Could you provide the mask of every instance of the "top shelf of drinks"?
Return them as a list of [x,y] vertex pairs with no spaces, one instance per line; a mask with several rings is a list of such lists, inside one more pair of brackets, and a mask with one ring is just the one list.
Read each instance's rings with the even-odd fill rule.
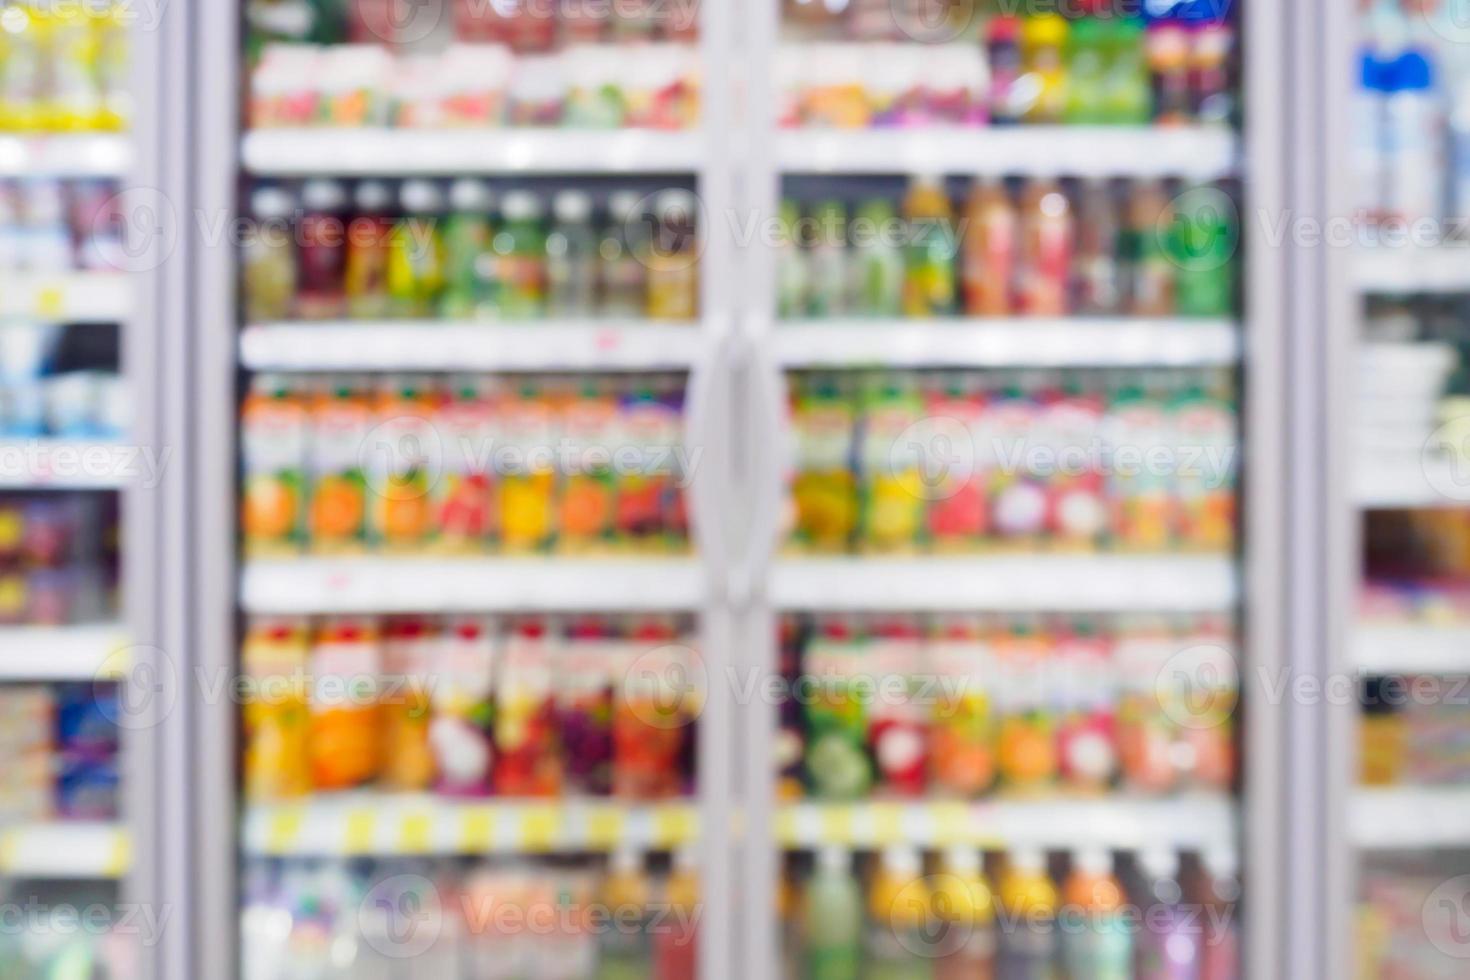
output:
[[933,125],[1040,124],[1146,125],[1229,124],[1237,115],[1238,69],[1231,3],[1197,0],[1132,5],[1132,10],[1090,0],[1071,4],[1069,13],[1008,14],[995,4],[954,4],[939,0],[855,0],[833,3],[810,0],[783,0],[785,43],[775,56],[781,125],[850,128]]
[[128,29],[138,16],[132,5],[124,2],[53,3],[39,0],[6,3],[0,11],[0,134],[15,133],[30,135],[89,132],[117,132],[125,129],[130,115]]

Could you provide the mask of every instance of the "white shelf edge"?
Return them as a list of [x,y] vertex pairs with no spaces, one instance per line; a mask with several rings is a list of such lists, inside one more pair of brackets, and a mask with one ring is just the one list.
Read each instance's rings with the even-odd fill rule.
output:
[[239,342],[241,363],[250,370],[317,370],[684,370],[698,362],[706,340],[698,322],[661,323],[656,321],[621,320],[547,321],[528,323],[437,321],[344,321],[260,323],[244,327]]
[[557,557],[485,558],[364,557],[343,559],[304,557],[245,561],[241,577],[241,604],[246,612],[268,614],[401,613],[544,611],[695,610],[704,599],[703,569],[695,559],[650,557],[577,559]]
[[83,271],[37,272],[19,270],[4,273],[4,288],[0,290],[0,318],[21,319],[43,322],[79,322],[104,323],[124,321],[130,314],[133,304],[133,279],[124,272]]
[[1349,837],[1356,846],[1371,849],[1414,849],[1436,847],[1470,847],[1470,787],[1356,787],[1351,793],[1349,819]]
[[124,177],[132,164],[132,144],[128,135],[109,133],[0,134],[0,177],[44,176],[49,177]]
[[38,626],[0,627],[0,681],[90,680],[120,676],[126,667],[120,652],[126,645],[124,628],[118,623],[107,623],[56,627]]
[[54,821],[0,825],[0,874],[14,878],[23,877],[78,880],[99,880],[119,878],[127,873],[131,860],[130,839],[124,826],[117,823],[97,821]]
[[1470,292],[1470,244],[1425,245],[1403,244],[1390,246],[1368,246],[1359,248],[1354,258],[1354,279],[1359,292],[1369,294],[1404,294],[1417,293],[1440,294]]
[[1424,625],[1359,623],[1353,631],[1352,644],[1355,666],[1364,673],[1387,674],[1433,674],[1470,673],[1470,627],[1439,627]]
[[255,130],[245,134],[241,145],[244,170],[259,176],[406,174],[443,175],[517,173],[617,174],[692,173],[702,168],[702,131],[515,129],[452,130],[303,128]]
[[425,794],[386,794],[353,792],[297,801],[245,806],[241,843],[245,853],[262,855],[429,854],[472,854],[610,850],[620,846],[661,851],[694,842],[698,832],[696,804],[689,800],[649,803],[624,803],[612,800],[458,800]]
[[[1355,461],[1353,472],[1353,500],[1360,509],[1421,509],[1470,507],[1470,485],[1461,486],[1455,477],[1450,461],[1438,458],[1427,458],[1417,452],[1365,455]],[[1448,488],[1451,492],[1442,492],[1439,487]]]
[[118,441],[56,438],[18,438],[0,437],[0,489],[110,490],[124,488],[136,479],[148,475],[147,468],[150,464],[138,448]]
[[1117,797],[935,802],[794,803],[778,809],[776,832],[778,842],[786,848],[805,849],[829,843],[866,848],[902,843],[931,847],[962,843],[996,850],[1014,846],[1033,846],[1059,850],[1091,845],[1130,850],[1144,845],[1166,843],[1182,849],[1231,848],[1235,842],[1235,802],[1225,795],[1202,794],[1160,799]]
[[1016,126],[1012,127],[959,127],[923,129],[853,130],[798,129],[781,131],[776,138],[776,161],[783,171],[804,173],[941,173],[965,175],[1150,176],[1213,179],[1236,173],[1241,159],[1239,138],[1227,127],[1081,126]]
[[780,323],[772,335],[778,364],[787,368],[875,365],[890,367],[947,366],[1216,366],[1237,363],[1242,345],[1236,321],[1220,318],[1014,318],[789,320]]
[[773,567],[769,592],[777,609],[859,611],[866,609],[928,611],[983,609],[1015,611],[1200,611],[1232,608],[1238,600],[1236,565],[1229,556],[1164,555],[1160,556],[1039,554],[972,557],[868,558],[782,557]]

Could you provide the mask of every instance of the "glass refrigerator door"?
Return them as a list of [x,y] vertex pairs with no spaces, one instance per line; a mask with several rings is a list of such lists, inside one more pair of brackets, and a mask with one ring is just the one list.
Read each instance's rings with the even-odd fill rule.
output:
[[1258,739],[1240,723],[1240,674],[1252,660],[1241,579],[1260,563],[1238,474],[1256,471],[1242,450],[1245,330],[1271,330],[1244,284],[1240,41],[1251,11],[1227,4],[1149,4],[1149,16],[1003,15],[976,4],[766,2],[756,18],[756,39],[771,49],[754,170],[772,241],[759,254],[750,337],[762,370],[759,426],[784,433],[757,467],[767,484],[763,530],[775,540],[750,638],[774,695],[753,711],[752,824],[769,832],[751,857],[753,962],[773,976],[849,976],[859,961],[889,976],[1246,976],[1276,953],[1242,926],[1255,891],[1243,892],[1243,798],[1255,799]]

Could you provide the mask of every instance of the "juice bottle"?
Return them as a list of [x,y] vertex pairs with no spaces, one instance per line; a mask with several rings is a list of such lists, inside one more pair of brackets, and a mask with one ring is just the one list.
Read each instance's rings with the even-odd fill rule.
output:
[[815,551],[834,552],[847,550],[857,524],[858,494],[852,459],[855,420],[852,401],[835,377],[808,378],[798,386],[792,421],[797,443],[792,495],[795,511],[796,542]]
[[618,424],[627,448],[638,450],[639,462],[635,469],[618,473],[615,515],[615,528],[618,536],[636,549],[659,552],[670,548],[683,532],[678,481],[682,475],[677,468],[675,451],[682,443],[680,410],[677,401],[661,396],[656,381],[645,387],[641,387],[622,400]]
[[369,540],[368,509],[369,486],[362,466],[365,445],[374,424],[374,417],[368,397],[360,387],[361,379],[344,376],[328,380],[315,399],[310,421],[311,499],[309,518],[309,533],[312,550],[331,554],[365,551]]
[[[863,203],[857,212],[852,229],[853,248],[848,266],[850,296],[847,305],[849,312],[862,316],[889,318],[898,317],[902,310],[905,271],[903,254],[892,240],[892,230],[898,226],[898,219],[891,204],[886,199],[876,198]],[[784,256],[780,261],[784,262],[790,256]]]
[[996,972],[999,980],[1056,980],[1059,976],[1057,929],[1055,919],[1058,903],[1057,891],[1047,872],[1045,853],[1038,849],[1018,848],[1008,854],[1007,867],[1000,881],[1000,902],[1008,927],[1000,932]]
[[655,232],[649,239],[645,262],[647,268],[648,298],[647,314],[650,319],[687,321],[697,318],[699,242],[695,219],[696,199],[690,191],[676,188],[660,192],[654,201]]
[[57,4],[47,12],[48,85],[49,93],[49,130],[80,131],[93,129],[102,112],[101,94],[97,82],[98,47],[89,8]]
[[782,199],[778,216],[778,254],[776,261],[778,317],[782,319],[794,319],[810,315],[811,272],[809,266],[809,253],[798,237],[801,221],[800,206],[792,199]]
[[1142,125],[1148,123],[1153,114],[1151,85],[1145,50],[1143,21],[1137,17],[1114,16],[1098,19],[1103,28],[1108,67],[1102,82],[1104,118],[1106,122],[1116,125]]
[[982,454],[976,451],[976,442],[983,436],[986,405],[984,395],[972,373],[958,373],[942,379],[940,389],[929,391],[924,414],[933,424],[932,430],[921,435],[934,457],[932,470],[924,474],[923,491],[928,501],[927,537],[932,550],[949,553],[974,549],[981,538],[989,532],[989,510],[988,487],[991,475]]
[[1228,124],[1235,116],[1235,101],[1231,84],[1231,66],[1236,42],[1234,26],[1221,21],[1193,24],[1190,33],[1190,51],[1188,61],[1190,112],[1195,121],[1202,124]]
[[498,522],[503,550],[509,553],[524,553],[542,550],[551,543],[555,530],[553,501],[558,475],[546,452],[553,444],[553,420],[550,402],[535,382],[527,381],[516,394],[508,396],[501,405],[500,428],[507,453],[504,459],[497,459],[500,512]]
[[487,454],[491,452],[497,434],[493,388],[479,376],[450,379],[450,391],[436,418],[443,442],[442,468],[431,489],[434,532],[438,549],[455,554],[475,553],[484,549],[495,530],[493,465]]
[[1196,980],[1201,961],[1202,933],[1195,910],[1183,905],[1183,893],[1178,881],[1179,859],[1175,852],[1162,848],[1150,848],[1139,855],[1139,866],[1145,885],[1143,893],[1143,929],[1139,932],[1137,941],[1138,951],[1135,977],[1139,980]]
[[297,317],[308,320],[341,318],[345,311],[344,277],[346,253],[345,229],[347,202],[346,189],[336,180],[316,179],[303,184],[301,195],[302,212],[298,220],[300,240]]
[[1025,72],[1015,87],[1028,95],[1022,117],[1028,124],[1055,124],[1063,122],[1068,102],[1069,81],[1062,56],[1069,34],[1068,22],[1058,14],[1037,14],[1025,19],[1021,34],[1022,53]]
[[370,538],[385,549],[408,551],[422,550],[430,542],[433,530],[433,489],[443,467],[443,444],[439,428],[437,397],[429,391],[427,378],[410,376],[386,380],[379,394],[374,413],[376,421],[367,451],[368,502]]
[[1236,751],[1234,713],[1239,701],[1239,679],[1234,639],[1227,618],[1217,615],[1196,615],[1180,635],[1177,652],[1169,661],[1173,675],[1164,689],[1174,701],[1172,715],[1180,721],[1172,756],[1181,782],[1191,788],[1214,792],[1228,792],[1233,785],[1236,768]]
[[521,864],[483,864],[467,875],[459,895],[462,920],[462,958],[466,974],[470,976],[519,978],[534,975],[534,936],[528,927],[528,921],[533,914],[545,916],[544,910],[532,910],[532,883],[527,868]]
[[1132,790],[1147,792],[1163,792],[1174,787],[1176,774],[1171,757],[1177,726],[1161,701],[1159,679],[1177,648],[1166,622],[1156,617],[1136,616],[1120,620],[1115,656],[1119,693],[1117,712],[1118,740],[1124,784]]
[[662,522],[666,547],[677,551],[687,546],[689,539],[689,516],[686,489],[692,484],[698,454],[686,455],[683,445],[683,420],[685,416],[685,379],[674,375],[655,377],[653,384],[655,398],[662,408],[660,443],[655,444],[655,452],[667,456],[667,461],[655,460],[654,471],[667,471],[670,478],[664,482],[662,506],[663,510]]
[[1197,901],[1204,907],[1204,931],[1198,980],[1236,980],[1241,976],[1240,935],[1236,915],[1240,892],[1238,860],[1229,849],[1217,847],[1203,851]]
[[963,276],[965,296],[965,313],[970,316],[991,317],[1009,316],[1013,311],[1012,290],[1019,247],[1018,217],[1004,182],[998,178],[979,177],[975,182],[965,208],[965,218],[968,224],[963,250]]
[[312,689],[310,701],[310,755],[313,787],[318,790],[340,790],[363,784],[378,776],[382,758],[382,739],[379,680],[381,671],[379,640],[374,624],[367,618],[338,617],[327,620],[320,628],[310,654]]
[[846,303],[849,285],[847,226],[847,211],[843,202],[830,200],[817,203],[814,209],[815,235],[806,254],[810,272],[810,299],[809,314],[816,318],[840,316],[847,312]]
[[1041,177],[1029,183],[1023,192],[1020,204],[1020,249],[1017,275],[1019,312],[1035,316],[1060,316],[1068,312],[1070,278],[1073,258],[1075,227],[1069,200],[1055,181]]
[[554,703],[552,696],[552,671],[555,646],[546,620],[529,616],[515,625],[507,639],[497,682],[497,708],[494,721],[495,758],[494,783],[498,796],[541,797],[557,796],[561,786],[560,754],[557,747]]
[[289,319],[295,311],[298,282],[298,258],[291,225],[295,214],[295,201],[289,193],[277,187],[261,187],[252,194],[250,202],[256,225],[248,231],[242,243],[242,299],[247,322],[258,323]]
[[402,216],[397,219],[389,238],[387,273],[387,283],[391,309],[396,316],[407,318],[428,318],[436,312],[446,276],[446,256],[440,226],[445,207],[444,197],[437,185],[430,181],[416,179],[405,181],[400,190],[400,205]]
[[1230,313],[1234,304],[1234,250],[1239,240],[1234,217],[1225,195],[1197,189],[1179,196],[1167,240],[1169,257],[1176,269],[1176,300],[1178,311],[1183,316],[1223,316]]
[[1106,67],[1105,20],[1097,17],[1085,17],[1071,22],[1066,51],[1066,99],[1063,116],[1066,123],[1072,125],[1095,125],[1107,122],[1105,74]]
[[626,660],[614,692],[613,719],[613,795],[626,799],[664,799],[680,795],[685,789],[683,769],[703,695],[694,682],[689,648],[674,642],[677,636],[670,622],[661,617],[648,617],[633,628],[625,654]]
[[784,688],[777,696],[779,726],[774,751],[774,767],[777,773],[776,798],[783,803],[798,800],[804,795],[802,768],[806,745],[801,698],[795,696],[802,678],[801,659],[810,635],[810,621],[790,616],[782,616],[779,622],[778,669]]
[[641,199],[636,191],[619,190],[609,197],[609,223],[598,244],[598,277],[601,311],[605,316],[635,318],[646,316],[648,300],[647,270],[640,257],[643,237],[649,229],[638,213]]
[[611,790],[613,748],[611,721],[616,664],[622,661],[625,647],[612,624],[596,616],[584,616],[569,624],[565,641],[557,653],[555,698],[566,791],[569,795],[606,796]]
[[290,619],[252,621],[247,629],[241,652],[242,669],[254,694],[243,706],[244,745],[243,782],[245,799],[253,803],[265,803],[304,795],[311,790],[312,780],[308,762],[308,627],[305,621]]
[[1057,465],[1048,482],[1047,530],[1053,544],[1062,549],[1091,550],[1100,544],[1108,528],[1109,514],[1104,494],[1105,482],[1098,453],[1103,420],[1102,398],[1074,376],[1069,376],[1064,386],[1047,397],[1042,416],[1043,437],[1054,451]]
[[[1115,547],[1136,551],[1158,551],[1168,548],[1176,522],[1168,475],[1140,456],[1148,447],[1165,446],[1170,444],[1169,417],[1156,378],[1143,376],[1126,380],[1112,395],[1104,423],[1105,439],[1116,455],[1107,491],[1113,510],[1111,523]],[[1127,450],[1134,458],[1117,458],[1118,450]]]
[[870,705],[859,686],[865,677],[871,677],[861,639],[856,634],[851,623],[835,617],[821,623],[808,651],[805,668],[812,681],[813,696],[807,707],[808,742],[806,760],[807,775],[814,796],[821,799],[856,799],[867,793],[873,781],[873,766],[867,748]]
[[1035,546],[1045,528],[1048,511],[1047,487],[1033,471],[1029,461],[1041,409],[1022,385],[1014,384],[987,400],[983,421],[983,437],[977,440],[977,458],[984,460],[984,471],[990,475],[989,498],[992,510],[990,525],[996,542],[1008,547],[1027,548]]
[[666,900],[670,913],[664,928],[655,933],[653,947],[653,977],[657,980],[693,980],[697,975],[698,950],[697,919],[700,897],[698,870],[694,852],[687,847],[674,852],[674,869],[665,886]]
[[932,703],[919,697],[921,677],[925,670],[922,660],[922,633],[911,619],[897,617],[876,622],[870,633],[867,654],[869,666],[884,695],[877,699],[870,714],[869,739],[878,777],[877,792],[884,795],[915,797],[922,795],[926,785],[926,748]]
[[7,18],[7,29],[0,37],[0,130],[19,132],[35,131],[43,128],[45,117],[44,97],[48,67],[46,47],[48,42],[49,20],[44,12],[33,7],[17,5],[9,8],[12,12]]
[[956,246],[950,201],[939,176],[919,176],[912,179],[903,203],[903,215],[909,226],[909,242],[907,248],[903,311],[905,317],[945,316],[953,314],[957,306],[956,263]]
[[934,913],[941,927],[935,947],[936,954],[934,980],[994,980],[996,963],[995,897],[983,873],[980,851],[970,847],[954,846],[945,851],[942,874],[936,877],[933,892]]
[[1015,124],[1022,121],[1029,99],[1025,87],[1018,84],[1022,74],[1023,66],[1020,42],[1022,29],[1022,19],[1013,15],[1001,15],[991,19],[986,28],[986,47],[991,77],[990,118],[993,125]]
[[1084,848],[1075,853],[1072,870],[1063,887],[1063,900],[1069,912],[1075,911],[1080,917],[1077,927],[1063,930],[1062,955],[1068,980],[1133,980],[1132,928],[1124,915],[1125,895],[1113,872],[1112,854],[1100,848]]
[[544,203],[531,191],[517,190],[506,194],[503,203],[503,225],[493,238],[496,272],[500,295],[500,316],[507,320],[538,320],[546,313],[546,234],[544,226]]
[[923,877],[921,857],[916,849],[904,846],[890,846],[883,851],[880,866],[869,886],[869,921],[866,933],[864,975],[865,980],[931,980],[934,972],[926,931],[930,924],[932,909],[927,879]]
[[433,717],[430,726],[430,739],[437,775],[437,791],[448,795],[481,796],[490,793],[493,757],[492,737],[496,644],[493,624],[479,617],[458,617],[447,622],[435,657],[438,681],[431,694]]
[[449,195],[450,213],[445,223],[443,240],[446,264],[446,281],[439,308],[444,318],[493,317],[498,309],[496,265],[491,249],[493,234],[490,212],[493,204],[493,194],[488,184],[478,179],[460,178],[451,185]]
[[938,793],[966,798],[976,797],[992,785],[996,771],[994,718],[989,690],[994,680],[991,653],[987,640],[985,624],[977,617],[953,614],[938,621],[928,643],[928,660],[939,689],[928,734],[929,779]]
[[305,531],[308,416],[304,400],[285,376],[257,374],[242,407],[241,429],[243,484],[241,521],[245,552],[250,555],[288,554],[300,549]]
[[1127,270],[1128,295],[1127,312],[1135,316],[1168,316],[1175,312],[1175,265],[1170,261],[1166,248],[1166,240],[1173,222],[1172,210],[1162,185],[1156,181],[1144,181],[1134,185],[1120,251]]
[[1069,789],[1085,792],[1101,792],[1107,789],[1117,772],[1116,723],[1114,712],[1117,694],[1114,682],[1110,645],[1092,622],[1080,619],[1065,625],[1057,634],[1055,675],[1061,687],[1058,732],[1058,750],[1062,778]]
[[592,198],[584,191],[564,190],[554,196],[552,209],[555,223],[546,241],[547,297],[548,314],[554,317],[583,318],[594,314],[596,295],[596,237],[591,224]]
[[1059,765],[1056,731],[1057,719],[1050,700],[1052,671],[1050,642],[1040,632],[1038,623],[1019,617],[996,639],[997,707],[999,713],[998,768],[1000,777],[1009,788],[1029,792],[1050,788],[1056,781]]
[[866,550],[882,553],[916,550],[925,525],[927,491],[922,482],[931,465],[947,465],[947,461],[927,458],[936,447],[920,445],[912,436],[923,414],[917,391],[902,378],[890,376],[875,383],[865,395],[863,439],[861,450],[862,505],[859,538]]
[[1167,19],[1155,21],[1147,28],[1146,47],[1153,94],[1154,120],[1159,125],[1183,125],[1191,120],[1189,69],[1190,46],[1188,33],[1180,21]]
[[432,784],[435,774],[434,754],[431,745],[429,728],[431,716],[430,692],[432,678],[436,678],[437,640],[428,624],[421,618],[388,619],[383,628],[383,694],[382,698],[384,753],[382,776],[383,783],[394,790],[412,791],[428,789]]
[[389,214],[392,204],[392,193],[385,181],[367,180],[358,184],[354,194],[355,216],[348,225],[343,274],[346,313],[349,317],[365,319],[383,319],[391,313],[391,306],[388,283],[390,245],[395,225]]
[[611,913],[609,924],[600,934],[597,980],[646,980],[652,974],[652,958],[650,940],[647,931],[647,911],[650,900],[648,883],[638,853],[625,848],[613,851],[609,872],[603,881],[602,900]]
[[859,975],[863,910],[862,895],[851,866],[851,854],[835,845],[825,845],[817,852],[817,869],[807,884],[804,904],[805,916],[805,969],[802,975],[812,980],[852,980]]
[[1210,389],[1202,385],[1192,385],[1182,390],[1170,407],[1175,452],[1176,538],[1183,547],[1203,551],[1229,553],[1235,543],[1235,455],[1238,445],[1235,411],[1222,384]]
[[[617,437],[618,407],[607,386],[589,382],[583,386],[579,396],[568,405],[564,420],[564,436],[579,451],[575,457],[587,464],[565,474],[558,507],[559,546],[563,551],[581,553],[607,549],[613,544],[618,485],[611,463],[611,450]],[[599,447],[609,450],[602,455],[590,451]]]
[[1109,184],[1104,179],[1088,178],[1082,185],[1076,254],[1074,260],[1075,299],[1072,306],[1078,314],[1095,316],[1114,315],[1122,313],[1123,291],[1118,257],[1120,242],[1120,225],[1117,205]]

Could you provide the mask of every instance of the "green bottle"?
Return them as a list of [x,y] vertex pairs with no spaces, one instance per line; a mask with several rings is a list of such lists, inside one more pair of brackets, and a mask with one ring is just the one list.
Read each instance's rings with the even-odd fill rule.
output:
[[904,259],[892,236],[898,226],[896,213],[891,203],[885,199],[874,199],[864,203],[858,211],[851,230],[854,249],[850,267],[852,294],[849,306],[854,314],[872,317],[893,318],[901,315],[904,277]]
[[809,316],[810,271],[808,265],[808,254],[797,236],[801,220],[800,206],[793,200],[785,199],[781,204],[778,217],[776,266],[778,299],[778,317],[782,319],[796,319]]
[[539,320],[545,315],[547,290],[545,210],[543,202],[533,192],[518,190],[506,195],[503,208],[504,224],[492,241],[499,286],[501,316],[508,320]]
[[856,980],[859,974],[863,901],[852,867],[849,852],[828,845],[819,851],[816,871],[808,884],[805,897],[806,940],[805,944],[806,976],[810,980]]
[[828,200],[818,204],[814,211],[816,230],[809,252],[810,294],[810,314],[817,318],[841,316],[845,313],[848,288],[847,213],[845,205],[839,201]]
[[493,317],[497,311],[495,264],[490,253],[492,230],[490,215],[493,199],[489,186],[480,180],[464,178],[454,182],[450,190],[451,213],[446,223],[444,235],[447,270],[447,282],[441,302],[441,315],[447,318]]
[[1101,43],[1107,68],[1101,82],[1103,122],[1115,125],[1146,125],[1151,121],[1153,113],[1153,97],[1145,50],[1145,29],[1141,19],[1120,16],[1097,20],[1103,36]]
[[1235,253],[1238,242],[1238,232],[1233,202],[1220,190],[1202,186],[1182,194],[1175,200],[1173,218],[1167,241],[1170,259],[1176,267],[1175,294],[1178,313],[1184,316],[1225,316],[1233,307],[1235,287]]
[[1108,121],[1107,93],[1105,87],[1105,28],[1101,19],[1090,17],[1075,21],[1068,36],[1068,65],[1069,83],[1066,89],[1067,98],[1063,119],[1070,124],[1097,125]]

